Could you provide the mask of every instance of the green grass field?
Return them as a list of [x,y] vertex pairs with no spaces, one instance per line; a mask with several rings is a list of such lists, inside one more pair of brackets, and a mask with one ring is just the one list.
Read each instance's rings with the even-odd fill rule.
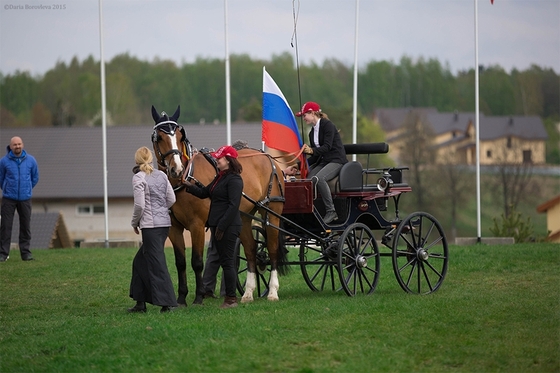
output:
[[[0,372],[367,372],[560,372],[560,246],[552,244],[518,244],[507,246],[451,246],[448,275],[441,289],[427,296],[408,295],[401,290],[393,274],[390,258],[382,258],[380,283],[371,296],[360,295],[351,298],[340,292],[310,292],[296,266],[289,275],[280,278],[279,303],[257,298],[252,304],[243,304],[234,309],[220,310],[221,300],[206,300],[203,306],[189,306],[167,314],[159,314],[159,307],[149,305],[147,314],[127,314],[125,309],[134,303],[127,295],[134,249],[86,249],[34,250],[35,262],[22,262],[16,250],[7,262],[0,264]],[[168,263],[174,282],[176,278],[172,249],[166,249]],[[192,285],[192,272],[189,266],[189,279]]]

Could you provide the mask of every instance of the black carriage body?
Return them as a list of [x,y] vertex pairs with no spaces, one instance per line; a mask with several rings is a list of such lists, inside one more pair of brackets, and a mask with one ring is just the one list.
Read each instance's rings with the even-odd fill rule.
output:
[[[403,183],[402,172],[405,167],[380,169],[369,168],[369,160],[371,155],[388,153],[389,145],[385,143],[371,143],[367,144],[348,144],[344,145],[347,154],[362,154],[368,156],[366,168],[356,161],[347,162],[342,168],[338,176],[329,182],[334,204],[339,219],[328,226],[324,224],[321,216],[326,215],[323,201],[314,188],[311,180],[296,180],[285,183],[285,202],[283,216],[287,222],[292,222],[297,224],[287,224],[286,229],[299,236],[302,232],[302,228],[316,234],[326,231],[343,231],[350,225],[356,223],[363,223],[372,230],[384,230],[399,224],[398,203],[401,195],[412,190],[408,184]],[[390,180],[390,185],[381,190],[377,182],[380,177]],[[391,206],[395,212],[393,216],[383,216],[382,211],[386,214]]]
[[[399,201],[401,196],[413,189],[403,181],[402,173],[407,167],[377,169],[369,167],[370,155],[388,153],[388,144],[384,143],[344,145],[347,154],[367,154],[366,167],[355,161],[347,162],[341,169],[338,177],[329,182],[336,211],[339,219],[329,224],[325,224],[322,217],[325,213],[324,205],[311,180],[294,180],[285,182],[285,202],[279,229],[284,235],[286,247],[299,249],[298,261],[286,263],[300,266],[304,280],[313,291],[332,290],[343,290],[349,297],[359,293],[372,294],[379,278],[380,256],[392,257],[393,269],[400,286],[410,294],[427,294],[436,291],[441,285],[446,275],[448,264],[448,246],[443,230],[434,217],[424,212],[415,212],[401,219],[399,215]],[[265,233],[261,226],[255,226],[254,231],[261,255],[259,268],[267,268],[265,240],[261,238]],[[263,296],[268,288],[267,271],[260,271],[257,278],[259,290],[263,286]],[[378,242],[387,248],[390,252],[380,252]],[[371,231],[382,231],[377,240]],[[243,281],[238,281],[239,290],[243,290]],[[245,273],[242,267],[239,273]]]
[[383,230],[399,224],[398,215],[386,218],[382,213],[387,211],[391,205],[398,208],[398,201],[401,194],[412,191],[408,185],[402,184],[387,191],[380,191],[377,186],[365,186],[361,190],[351,191],[338,191],[333,194],[333,200],[339,219],[335,224],[331,224],[328,228],[321,219],[325,212],[323,201],[317,194],[310,180],[299,180],[285,183],[285,203],[283,215],[284,228],[295,235],[301,235],[305,230],[321,236],[324,231],[343,231],[352,223],[363,223],[372,230]]

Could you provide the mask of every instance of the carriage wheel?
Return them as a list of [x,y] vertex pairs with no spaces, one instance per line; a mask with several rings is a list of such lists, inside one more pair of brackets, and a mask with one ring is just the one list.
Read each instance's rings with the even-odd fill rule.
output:
[[[299,259],[300,261],[300,268],[304,279],[309,288],[313,291],[322,291],[328,289],[335,291],[340,290],[338,283],[336,264],[336,247],[330,246],[324,250],[320,245],[314,241],[304,241],[300,245]],[[336,240],[333,245],[336,246]]]
[[402,289],[409,293],[416,294],[428,294],[437,290],[441,285],[445,277],[448,266],[448,246],[442,227],[432,215],[422,212],[416,212],[411,214],[399,224],[394,237],[392,252],[394,273]]
[[[266,248],[266,232],[262,227],[254,225],[252,229],[253,236],[256,242],[257,247],[256,260],[256,289],[259,297],[263,297],[267,295],[269,290],[270,268],[270,262]],[[237,258],[236,262],[237,274],[237,289],[240,294],[243,295],[245,291],[245,287],[248,269],[247,268],[247,261],[241,241],[238,238],[236,245],[236,250]]]
[[359,292],[361,293],[370,294],[375,290],[379,279],[380,261],[380,257],[377,243],[369,227],[361,223],[355,223],[346,228],[339,241],[338,264],[339,275],[343,288],[347,295],[352,296]]

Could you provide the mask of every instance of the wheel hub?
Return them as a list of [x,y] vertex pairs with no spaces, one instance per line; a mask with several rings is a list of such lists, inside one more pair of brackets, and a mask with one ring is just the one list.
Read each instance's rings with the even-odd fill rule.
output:
[[428,251],[422,248],[417,251],[417,258],[421,261],[427,261],[429,257],[429,255]]
[[357,266],[362,268],[367,267],[367,258],[361,255],[356,258],[356,264]]

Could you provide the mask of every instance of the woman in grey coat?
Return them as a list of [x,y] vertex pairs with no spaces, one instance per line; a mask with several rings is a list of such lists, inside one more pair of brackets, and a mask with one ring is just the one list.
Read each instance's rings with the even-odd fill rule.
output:
[[161,306],[161,312],[169,312],[172,308],[177,306],[173,285],[168,270],[164,250],[165,243],[171,223],[169,209],[176,201],[175,195],[166,175],[162,171],[154,170],[152,152],[146,147],[141,147],[136,151],[135,158],[137,166],[132,180],[134,199],[134,208],[131,224],[136,234],[142,233],[142,244],[133,261],[132,276],[130,287],[130,297],[136,301],[136,305],[128,309],[129,313],[146,312],[146,302],[155,305]]

